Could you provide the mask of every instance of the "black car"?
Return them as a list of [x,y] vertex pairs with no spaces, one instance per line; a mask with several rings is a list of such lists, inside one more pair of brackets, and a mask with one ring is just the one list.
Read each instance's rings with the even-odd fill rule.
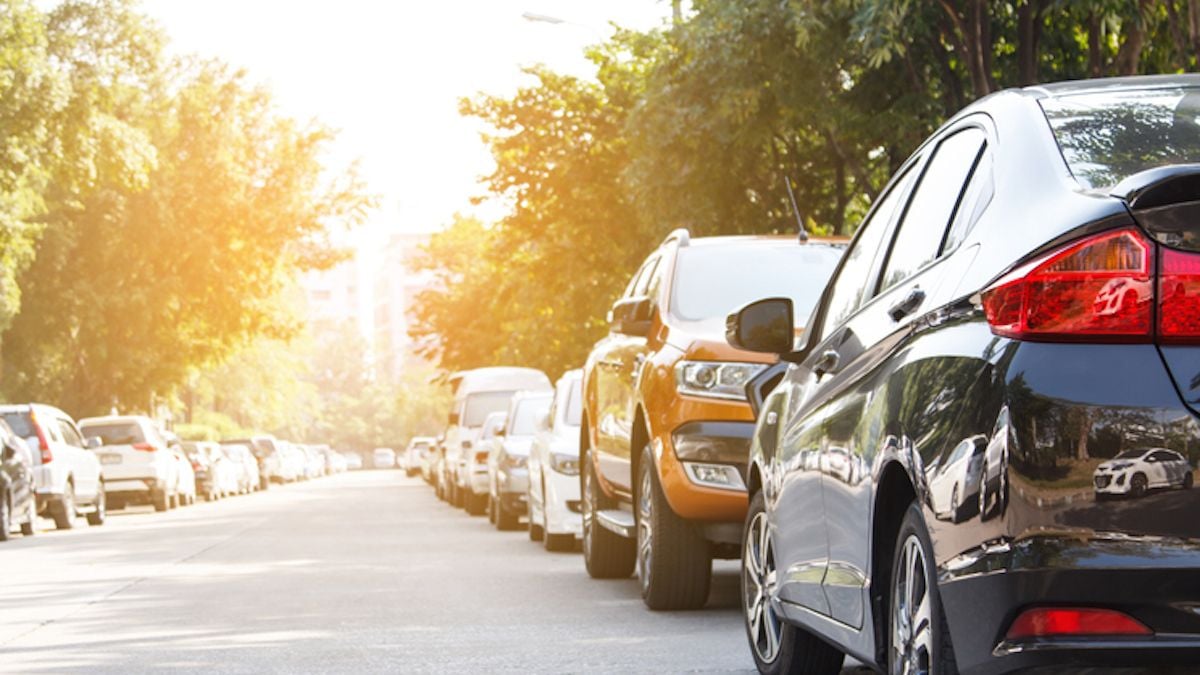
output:
[[18,437],[4,421],[0,420],[0,541],[7,541],[14,525],[19,525],[23,536],[30,536],[34,534],[37,516],[37,509],[32,454],[22,439]]
[[[743,602],[753,654],[762,672],[835,673],[846,654],[891,673],[999,673],[1038,667],[1057,674],[1078,666],[1200,665],[1200,494],[1185,477],[1137,498],[1096,499],[1097,466],[1130,448],[1159,447],[1182,455],[1190,473],[1200,447],[1200,76],[1174,76],[1074,82],[1002,92],[976,102],[942,127],[900,168],[861,226],[800,339],[793,340],[790,303],[782,299],[763,299],[728,317],[728,340],[737,347],[782,354],[784,372],[762,375],[751,387],[779,382],[760,406],[748,475],[751,504],[744,538]],[[969,439],[973,456],[951,468],[951,454]],[[1111,478],[1147,485],[1146,475]]]

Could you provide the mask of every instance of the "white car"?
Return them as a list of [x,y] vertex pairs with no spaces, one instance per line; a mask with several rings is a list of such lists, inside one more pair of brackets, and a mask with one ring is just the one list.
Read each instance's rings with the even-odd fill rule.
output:
[[543,419],[553,399],[552,391],[520,391],[512,398],[503,433],[489,448],[488,459],[488,475],[490,487],[489,517],[499,530],[517,529],[521,516],[526,515],[529,478],[527,463],[539,419]]
[[347,470],[359,470],[363,468],[363,463],[361,455],[356,452],[345,452],[341,454],[345,459]]
[[431,437],[413,437],[410,441],[405,453],[405,460],[404,464],[406,471],[406,475],[411,477],[416,475],[421,471],[424,464],[426,455],[431,451],[437,441]]
[[390,448],[376,448],[373,452],[372,458],[373,460],[373,467],[377,469],[393,469],[396,465],[396,454],[394,450]]
[[249,446],[242,444],[223,444],[220,449],[230,460],[234,469],[235,485],[238,493],[248,494],[259,489],[260,483],[259,465]]
[[280,456],[280,480],[284,483],[288,483],[306,479],[307,455],[292,443],[285,441],[278,441],[276,445]]
[[216,442],[183,442],[184,450],[192,460],[192,466],[195,473],[197,485],[197,493],[205,497],[208,502],[233,494],[237,491],[237,468]]
[[1192,487],[1194,479],[1191,463],[1178,452],[1160,448],[1129,449],[1098,466],[1094,473],[1095,492],[1098,499],[1118,495],[1137,497],[1143,496],[1151,489],[1177,487],[1187,489]]
[[485,511],[489,512],[490,492],[489,457],[494,448],[498,448],[502,441],[507,419],[507,412],[495,412],[488,415],[480,428],[478,439],[473,448],[464,451],[466,464],[464,470],[466,477],[466,486],[463,498],[463,506],[469,515],[482,515]]
[[927,477],[932,507],[936,518],[957,523],[976,514],[978,510],[984,457],[988,444],[988,437],[982,434],[962,440],[946,459],[945,463],[934,466]]
[[99,445],[99,441],[87,440],[71,417],[57,408],[41,404],[0,406],[0,414],[16,435],[24,439],[33,456],[37,509],[39,513],[51,517],[58,529],[68,529],[74,526],[77,516],[85,513],[89,524],[100,525],[106,520],[107,492],[100,460],[93,451]]
[[191,480],[190,493],[194,498],[195,490],[194,473],[188,460],[182,458],[182,452],[171,447],[152,419],[144,416],[108,416],[80,420],[80,427],[85,436],[99,438],[102,445],[97,452],[104,469],[109,500],[111,508],[122,508],[128,504],[152,504],[157,512],[177,507],[186,497],[183,484],[182,466],[187,466]]
[[531,540],[542,539],[545,549],[552,551],[570,550],[582,535],[579,471],[579,446],[582,409],[581,370],[576,369],[565,373],[557,382],[553,401],[534,438],[528,461],[529,482],[528,503]]

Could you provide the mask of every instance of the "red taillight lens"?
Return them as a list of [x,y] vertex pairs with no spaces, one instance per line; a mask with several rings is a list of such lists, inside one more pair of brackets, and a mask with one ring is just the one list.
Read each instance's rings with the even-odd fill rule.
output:
[[1033,638],[1078,636],[1141,636],[1154,634],[1146,625],[1124,613],[1112,610],[1088,608],[1037,608],[1024,611],[1011,625],[1005,637],[1010,640]]
[[30,422],[36,433],[38,439],[41,459],[41,463],[45,464],[53,461],[53,455],[45,431],[38,421],[36,414],[31,409],[30,414]]
[[484,451],[475,453],[475,459],[476,463],[485,464],[488,462],[488,452]]
[[982,302],[987,319],[995,334],[1021,339],[1051,341],[1101,341],[1147,342],[1151,339],[1154,290],[1153,277],[1153,247],[1139,232],[1133,229],[1123,229],[1089,237],[1005,277],[982,293]]
[[1159,286],[1159,336],[1161,341],[1166,343],[1195,342],[1200,336],[1200,254],[1164,249],[1162,253]]
[[148,452],[153,452],[156,450],[155,446],[149,443],[134,443],[131,447],[136,450]]

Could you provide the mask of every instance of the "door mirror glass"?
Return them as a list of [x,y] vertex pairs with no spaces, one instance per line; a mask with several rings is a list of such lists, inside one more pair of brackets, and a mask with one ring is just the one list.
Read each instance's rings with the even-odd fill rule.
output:
[[634,336],[645,336],[649,333],[652,321],[652,300],[648,297],[637,297],[635,298],[623,298],[615,303],[610,311],[609,316],[610,325],[613,332]]
[[729,315],[726,321],[726,340],[731,346],[748,351],[777,354],[785,354],[793,351],[795,336],[792,301],[786,298],[770,298],[751,303]]
[[102,439],[98,437],[88,437],[85,441],[85,448],[93,450],[98,449],[102,447],[103,443]]

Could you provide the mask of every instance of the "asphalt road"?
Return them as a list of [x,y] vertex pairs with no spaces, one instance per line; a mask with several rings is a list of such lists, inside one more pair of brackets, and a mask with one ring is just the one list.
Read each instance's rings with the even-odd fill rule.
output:
[[112,514],[104,527],[44,532],[0,544],[0,672],[139,672],[178,668],[216,672],[750,672],[752,667],[738,610],[736,563],[719,563],[708,608],[697,612],[652,613],[641,604],[635,580],[597,581],[587,578],[579,553],[548,554],[521,532],[497,532],[485,521],[437,501],[430,489],[398,472],[353,473],[161,514],[140,508]]

